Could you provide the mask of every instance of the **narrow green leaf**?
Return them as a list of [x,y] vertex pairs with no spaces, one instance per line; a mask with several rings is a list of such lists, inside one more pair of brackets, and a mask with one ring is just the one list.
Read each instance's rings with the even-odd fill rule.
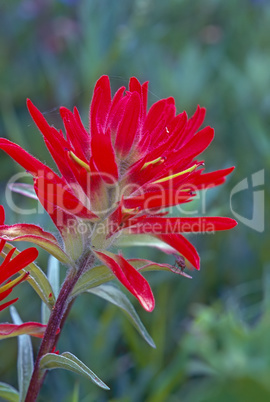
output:
[[142,323],[136,311],[131,303],[125,294],[120,290],[114,286],[109,284],[104,284],[99,286],[92,289],[88,290],[88,292],[92,293],[106,300],[122,309],[125,314],[134,326],[145,340],[151,347],[156,348],[156,346],[153,340]]
[[[19,335],[18,338],[18,356],[17,360],[18,380],[20,398],[19,399],[20,402],[24,402],[32,374],[33,370],[33,353],[32,348],[31,339],[29,335]],[[10,310],[13,321],[16,325],[20,325],[23,323],[20,318],[14,306],[10,306]]]
[[51,255],[49,256],[48,265],[48,279],[52,287],[55,297],[56,298],[58,297],[60,285],[60,265],[59,260],[54,257]]
[[78,358],[69,352],[65,352],[59,355],[53,353],[49,353],[42,357],[40,364],[40,370],[47,370],[59,368],[65,369],[76,373],[84,376],[89,379],[93,382],[100,387],[109,391],[109,387],[101,380],[82,362]]
[[[60,265],[58,260],[54,257],[50,255],[48,261],[48,269],[47,274],[48,280],[53,290],[53,291],[55,298],[57,298],[59,293],[60,279],[59,280],[60,274]],[[42,321],[43,324],[47,324],[50,316],[51,309],[43,302],[42,303],[42,307],[41,311]]]
[[0,401],[2,397],[5,401],[15,402],[19,402],[19,393],[15,388],[8,384],[1,382],[0,383]]
[[[50,309],[55,303],[55,299],[54,292],[46,275],[35,263],[31,263],[25,268],[21,272],[29,272],[29,276],[27,280],[42,300]],[[10,244],[6,243],[4,248],[2,252],[5,256],[11,249],[15,248]],[[14,253],[14,256],[19,254],[20,252],[17,248]]]
[[71,296],[74,297],[86,291],[91,288],[93,288],[111,280],[115,278],[111,271],[107,266],[103,265],[99,265],[86,272],[80,277],[75,286],[72,292]]

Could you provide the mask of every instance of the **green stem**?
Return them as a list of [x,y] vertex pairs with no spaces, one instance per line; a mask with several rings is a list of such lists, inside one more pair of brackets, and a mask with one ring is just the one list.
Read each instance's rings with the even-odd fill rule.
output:
[[44,373],[40,373],[40,359],[46,354],[51,352],[56,345],[59,335],[58,330],[61,329],[67,317],[72,304],[74,300],[69,300],[70,295],[77,281],[86,268],[92,265],[94,261],[94,256],[89,253],[84,257],[76,270],[72,268],[64,281],[53,309],[51,313],[43,339],[35,362],[34,368],[25,400],[25,402],[35,402],[38,396],[41,387],[46,375],[46,370]]

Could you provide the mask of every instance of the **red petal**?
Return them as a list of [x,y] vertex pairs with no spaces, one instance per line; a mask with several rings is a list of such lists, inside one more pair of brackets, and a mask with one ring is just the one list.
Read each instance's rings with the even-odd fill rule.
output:
[[37,176],[41,173],[43,175],[48,172],[51,172],[51,169],[32,156],[18,145],[11,142],[11,141],[1,138],[0,141],[0,149],[4,150],[8,154],[18,163],[26,170],[32,174],[32,175]]
[[5,258],[1,266],[2,269],[8,264],[12,257],[15,251],[15,248],[11,249],[5,257]]
[[179,159],[191,159],[200,154],[209,146],[212,141],[214,137],[214,131],[211,127],[207,126],[196,134],[192,139],[188,142],[176,152],[170,156],[168,156],[168,162],[167,160],[168,168],[173,165],[179,161]]
[[[85,143],[86,147],[84,150],[87,159],[91,156],[90,153],[90,145],[89,141],[91,137],[90,132],[87,132],[81,120],[81,118],[77,108],[75,106],[74,108],[74,115],[78,125],[81,127],[80,135],[83,143],[84,145]],[[86,145],[87,144],[89,145]]]
[[[151,136],[151,148],[154,148],[161,143],[165,143],[168,135],[166,128],[174,118],[176,109],[174,100],[171,96],[170,98],[160,100],[153,105],[150,109],[146,117],[143,129],[144,136]],[[142,136],[141,144],[146,140]],[[142,144],[141,147],[143,149]]]
[[93,129],[100,131],[105,129],[111,105],[111,95],[110,82],[108,76],[103,75],[97,82],[95,86],[94,91],[93,97],[90,110],[90,121],[91,133]]
[[[29,272],[25,272],[24,274],[15,279],[15,281],[12,286],[3,292],[0,292],[0,301],[4,300],[12,291],[14,287],[15,287],[19,284],[27,279],[29,275]],[[6,284],[9,284],[11,281],[12,280],[8,280]],[[12,301],[15,302],[19,299],[16,299]],[[0,289],[1,291],[1,286]],[[20,280],[17,280],[18,279]]]
[[186,258],[196,269],[200,269],[200,258],[194,246],[183,236],[179,234],[167,234],[169,235],[164,234],[166,235],[157,235],[158,238],[168,244],[176,250]]
[[118,129],[115,144],[116,149],[118,154],[122,157],[126,157],[132,147],[137,132],[139,120],[140,112],[140,97],[137,92],[133,92],[130,96],[126,105],[124,115]]
[[[0,311],[4,310],[4,309],[13,304],[17,301],[18,301],[18,298],[14,298],[16,299],[13,299],[7,302],[0,305]],[[0,340],[1,338],[1,326],[6,324],[0,324]]]
[[167,113],[167,108],[168,104],[174,107],[174,100],[173,98],[169,98],[167,99],[163,99],[153,104],[149,110],[145,121],[144,127],[144,131],[150,133],[154,130],[161,118],[165,117]]
[[234,169],[234,167],[230,167],[230,168],[220,170],[208,173],[202,174],[202,171],[198,171],[199,175],[193,178],[192,182],[192,186],[195,188],[199,189],[207,187],[207,188],[221,184],[225,181],[225,176],[226,176],[231,173]]
[[125,104],[125,102],[121,102],[126,98],[123,98],[123,94],[125,90],[125,86],[118,89],[118,90],[115,94],[112,101],[111,106],[111,107],[107,121],[107,127],[105,128],[111,128],[113,136],[114,134],[114,130],[116,130],[118,125],[121,120],[124,109],[124,108],[121,107]]
[[[87,133],[81,122],[79,114],[76,108],[76,115],[66,108],[61,106],[60,113],[64,123],[68,140],[74,152],[79,158],[85,162],[89,159],[90,155],[90,134]],[[74,111],[75,113],[75,108]]]
[[[12,288],[10,288],[6,290],[3,292],[3,290],[0,294],[0,301],[4,300],[5,298],[9,296],[9,295],[12,291]],[[14,302],[18,300],[16,298],[16,300]],[[1,286],[0,289],[1,291]]]
[[142,275],[130,264],[122,256],[118,256],[108,252],[105,253],[96,251],[98,258],[110,268],[114,274],[123,285],[138,299],[140,303],[147,311],[151,312],[154,308],[155,303],[153,295],[150,287],[148,283]]
[[129,83],[129,91],[132,92],[138,92],[141,98],[141,121],[144,121],[146,115],[147,109],[147,98],[148,86],[148,82],[145,82],[142,86],[136,77],[131,77]]
[[196,110],[193,116],[189,119],[187,123],[186,128],[181,137],[180,142],[178,145],[188,142],[194,135],[200,127],[202,124],[204,120],[206,112],[206,108],[202,108],[198,105]]
[[34,184],[34,188],[39,199],[45,207],[46,210],[51,216],[54,212],[56,206],[70,214],[77,216],[81,218],[93,219],[98,217],[87,208],[80,201],[71,191],[68,185],[62,183],[58,176],[55,175],[50,179],[43,177],[35,178]]
[[27,99],[27,106],[30,114],[43,136],[46,145],[48,149],[60,171],[63,175],[67,181],[75,182],[73,173],[68,164],[66,160],[67,156],[67,152],[70,148],[69,144],[64,137],[61,131],[57,131],[54,127],[50,126],[46,120],[43,115],[29,99]]
[[91,149],[95,164],[103,178],[105,182],[112,184],[118,179],[118,168],[116,162],[115,153],[111,141],[110,133],[109,131],[105,134],[101,133],[103,132],[94,131],[92,132]]
[[12,259],[12,260],[8,262],[8,263],[4,268],[6,269],[1,269],[0,274],[0,283],[2,283],[22,269],[24,268],[31,263],[37,258],[38,254],[38,252],[36,248],[32,247],[23,251]]

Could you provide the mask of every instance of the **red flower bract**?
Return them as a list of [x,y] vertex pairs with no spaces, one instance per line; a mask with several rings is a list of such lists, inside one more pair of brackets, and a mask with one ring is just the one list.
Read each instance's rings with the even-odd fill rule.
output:
[[[42,115],[29,99],[27,103],[30,114],[43,135],[46,144],[60,171],[60,176],[15,144],[5,139],[0,139],[0,147],[32,174],[34,181],[34,188],[38,198],[51,217],[62,236],[64,245],[62,252],[50,234],[42,235],[40,228],[36,229],[37,235],[31,237],[29,226],[21,225],[21,236],[27,235],[29,240],[34,242],[39,237],[40,245],[56,255],[76,261],[82,255],[91,249],[99,259],[109,267],[118,279],[140,302],[150,312],[154,306],[153,295],[147,282],[135,268],[120,255],[115,255],[106,251],[120,235],[146,234],[155,237],[160,248],[166,242],[170,247],[171,252],[180,253],[197,269],[199,269],[199,257],[194,247],[181,233],[188,232],[201,232],[231,229],[237,223],[229,218],[214,217],[192,218],[185,217],[177,218],[167,217],[164,209],[183,203],[192,201],[196,191],[223,183],[234,167],[204,174],[203,163],[195,158],[205,150],[214,138],[214,130],[208,126],[200,130],[205,114],[205,109],[198,106],[194,115],[189,120],[185,112],[177,115],[174,99],[170,98],[157,101],[147,113],[147,83],[141,85],[135,77],[131,78],[128,92],[121,86],[112,99],[109,78],[103,75],[96,84],[90,109],[90,131],[85,130],[76,107],[73,112],[63,108],[59,109],[65,126],[66,135],[50,126]],[[6,227],[2,233],[18,240],[18,234]]]
[[[27,279],[28,273],[26,272],[22,273],[16,278],[12,280],[10,278],[20,271],[26,267],[36,259],[38,255],[38,250],[32,247],[23,251],[12,259],[11,259],[15,251],[15,248],[11,249],[7,254],[4,259],[4,260],[0,266],[0,299],[1,303],[7,296],[9,296],[15,286]],[[19,300],[16,298],[0,305],[0,311]],[[4,221],[4,209],[0,204],[0,225],[3,225]],[[5,246],[5,241],[0,239],[0,254]]]

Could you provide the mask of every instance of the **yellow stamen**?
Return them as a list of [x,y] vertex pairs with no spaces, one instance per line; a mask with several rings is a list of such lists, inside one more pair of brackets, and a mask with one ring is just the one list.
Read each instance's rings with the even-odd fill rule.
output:
[[155,164],[159,162],[163,162],[164,158],[163,157],[159,157],[154,160],[147,162],[142,166],[141,170],[145,169],[147,166]]
[[135,214],[139,212],[140,208],[141,207],[131,208],[129,209],[124,207],[122,209],[122,213],[125,214],[132,214],[136,213]]
[[186,173],[189,173],[193,171],[197,168],[198,164],[196,164],[191,167],[185,170],[180,172],[173,175],[168,176],[164,178],[155,181],[151,184],[156,184],[164,182],[177,177]]
[[23,276],[25,276],[25,273],[22,274],[10,282],[5,285],[1,287],[0,288],[0,294],[8,290],[14,286],[22,280]]
[[90,171],[89,165],[76,156],[72,151],[69,151],[69,153],[72,159],[82,167],[86,169],[89,173]]

